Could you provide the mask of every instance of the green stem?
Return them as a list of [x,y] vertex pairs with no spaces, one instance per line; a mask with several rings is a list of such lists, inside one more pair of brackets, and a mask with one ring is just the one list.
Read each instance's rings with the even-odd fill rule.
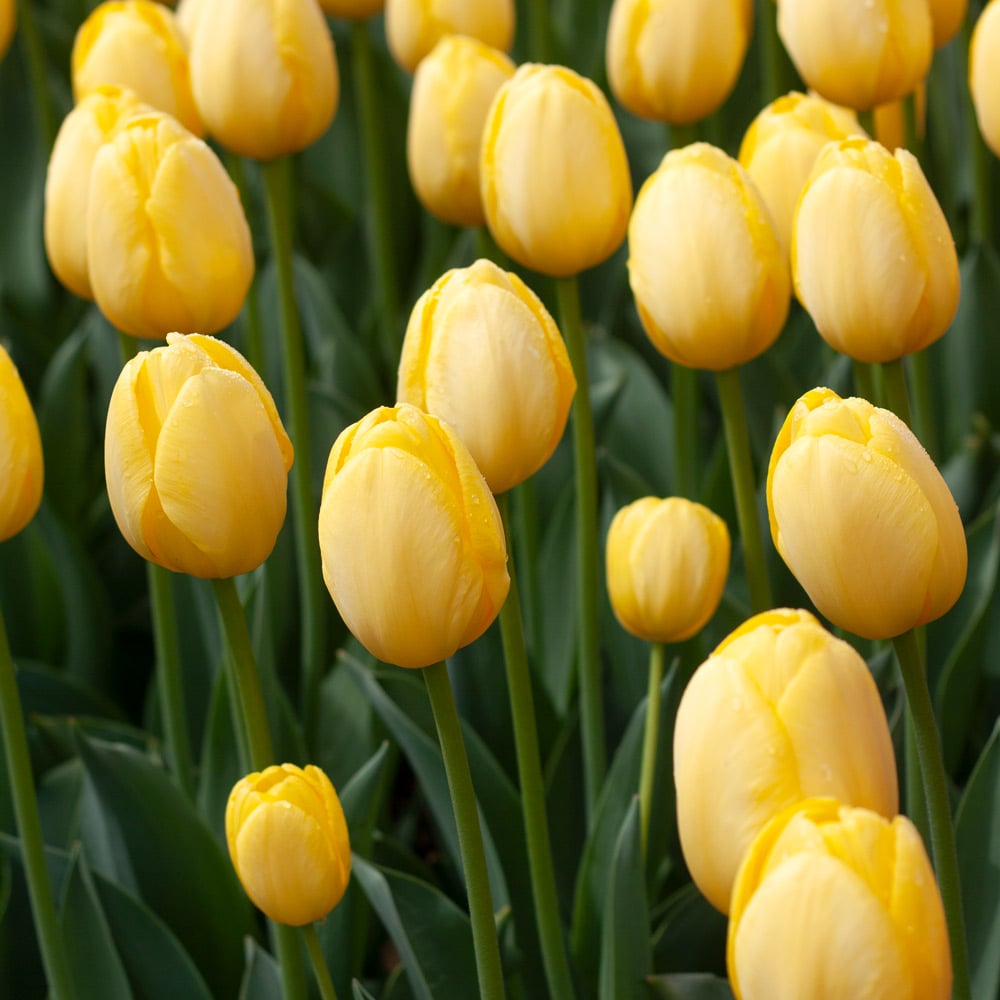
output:
[[923,782],[936,872],[948,928],[953,970],[953,1000],[968,1000],[970,993],[968,960],[954,832],[948,795],[948,788],[939,735],[934,714],[919,642],[913,629],[893,639],[906,693],[908,706],[913,720],[916,745]]
[[45,860],[44,846],[21,702],[3,616],[0,611],[0,725],[6,757],[8,777],[31,907],[46,977],[53,1000],[69,1000],[76,994],[61,934],[51,882]]
[[[258,373],[263,374],[265,360],[264,355],[263,336],[257,292],[256,280],[249,290],[245,300],[244,328],[246,335],[246,356],[251,365]],[[228,170],[238,190],[244,211],[248,211],[250,199],[249,187],[243,160],[240,156],[227,152],[226,159]]]
[[466,882],[481,1000],[500,1000],[504,995],[504,982],[484,849],[476,800],[459,718],[446,665],[441,662],[423,669],[423,673],[437,730],[454,812]]
[[912,418],[902,358],[883,363],[882,368],[885,398],[888,408],[908,425],[912,427]]
[[777,29],[777,5],[771,0],[758,0],[756,24],[759,32],[758,50],[760,70],[761,90],[760,107],[769,104],[785,92],[784,79],[784,66],[782,61],[783,47]]
[[[511,581],[509,593],[499,615],[511,709],[531,881],[549,997],[558,1000],[575,996],[563,939],[554,872],[536,720],[514,563],[510,558],[508,565]],[[508,552],[513,552],[508,499],[505,493],[497,498],[504,525]]]
[[40,135],[47,156],[52,148],[58,131],[57,120],[46,75],[46,63],[43,43],[35,18],[32,0],[22,0],[18,5],[19,30],[23,42],[36,109],[36,114]]
[[859,110],[857,113],[858,121],[860,126],[870,138],[875,139],[876,135],[874,112],[873,108]]
[[572,414],[576,499],[578,658],[586,813],[588,823],[592,820],[606,771],[606,755],[598,629],[597,490],[595,435],[591,407],[585,338],[580,313],[578,281],[575,276],[555,280],[561,325],[577,384]]
[[647,854],[648,835],[655,774],[661,705],[660,692],[664,670],[665,650],[662,642],[653,642],[650,649],[647,702],[639,787],[641,850],[643,859]]
[[301,928],[322,1000],[336,1000],[336,992],[318,937],[317,931],[314,923],[309,923]]
[[923,350],[908,356],[907,361],[913,392],[913,412],[914,422],[913,429],[932,459],[936,459],[938,452],[937,435],[934,421],[930,382],[930,367],[927,351]]
[[681,124],[674,124],[669,126],[669,144],[671,149],[679,149],[695,143],[699,140],[701,132],[697,123],[683,125]]
[[696,370],[674,363],[671,368],[671,390],[673,395],[676,494],[694,500],[698,499],[698,450],[699,374]]
[[875,372],[874,365],[854,360],[852,366],[855,388],[859,396],[872,403],[876,404],[879,396],[876,386]]
[[926,158],[919,126],[918,119],[917,96],[915,90],[902,99],[902,105],[905,147],[922,163]]
[[301,617],[301,708],[307,746],[314,746],[319,687],[322,677],[325,642],[324,594],[316,529],[317,513],[312,491],[312,463],[305,353],[295,296],[292,250],[291,222],[288,199],[288,159],[282,158],[262,164],[272,251],[277,271],[280,302],[285,394],[296,458],[291,471],[291,495]]
[[739,369],[735,368],[715,373],[722,408],[725,436],[749,587],[752,609],[755,614],[770,609],[773,605],[757,510],[753,468],[740,384]]
[[516,523],[515,537],[518,543],[517,565],[521,568],[518,573],[521,591],[524,595],[523,606],[527,608],[528,622],[528,647],[536,652],[540,648],[542,629],[541,601],[539,595],[538,567],[539,539],[539,523],[538,506],[534,478],[528,478],[515,488],[514,519]]

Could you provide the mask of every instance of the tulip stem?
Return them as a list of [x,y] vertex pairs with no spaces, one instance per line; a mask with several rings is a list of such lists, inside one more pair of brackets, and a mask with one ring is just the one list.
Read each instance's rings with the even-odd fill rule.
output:
[[784,79],[784,66],[781,60],[783,49],[777,28],[777,5],[770,0],[758,0],[756,22],[760,30],[759,57],[761,88],[762,92],[759,105],[763,106],[775,100],[785,92]]
[[[253,283],[247,294],[244,306],[245,311],[243,320],[246,337],[245,354],[251,365],[259,374],[263,375],[265,359],[263,345],[263,338],[257,294],[257,282]],[[250,193],[243,159],[236,154],[228,153],[226,159],[228,170],[238,191],[244,212],[247,212],[250,201]]]
[[285,395],[285,404],[290,420],[295,456],[291,472],[291,494],[301,616],[301,683],[300,699],[307,747],[313,746],[325,643],[324,614],[324,595],[316,530],[317,516],[312,490],[312,464],[305,354],[295,295],[288,188],[289,159],[283,157],[262,165],[272,250],[277,272],[280,303]]
[[533,62],[548,63],[552,62],[551,27],[549,17],[549,5],[547,0],[529,0],[528,7],[529,41],[530,58]]
[[968,959],[954,831],[948,794],[948,781],[943,760],[939,733],[934,715],[921,649],[915,630],[910,630],[893,639],[905,689],[909,709],[913,722],[916,745],[924,787],[935,867],[948,928],[953,968],[953,1000],[968,1000],[970,993]]
[[[574,993],[562,932],[554,872],[536,719],[513,557],[508,562],[510,589],[500,613],[500,622],[511,708],[531,881],[549,997],[555,1000],[574,997]],[[501,494],[497,499],[504,526],[508,552],[513,553],[507,494]]]
[[909,373],[913,390],[913,404],[914,429],[931,458],[936,460],[938,452],[936,430],[932,415],[930,376],[928,357],[926,349],[908,356]]
[[586,812],[588,823],[592,820],[605,775],[606,757],[598,628],[597,487],[595,436],[591,406],[585,337],[581,319],[578,282],[576,276],[555,280],[561,325],[577,384],[572,413],[576,490],[577,590],[578,620],[578,659]]
[[33,10],[33,0],[22,0],[18,5],[18,14],[20,28],[36,109],[36,113],[40,135],[46,156],[53,147],[58,129],[56,117],[46,75],[46,65],[44,48]]
[[[970,206],[969,233],[970,239],[974,244],[987,245],[993,242],[992,191],[991,175],[992,156],[982,137],[970,89],[966,87],[964,91],[965,124],[971,145],[971,159],[973,179],[973,192]],[[962,68],[962,79],[968,79],[967,59],[970,48],[974,18],[966,17],[963,23],[961,52],[966,61]]]
[[883,363],[882,367],[885,398],[889,409],[897,415],[907,426],[912,427],[912,417],[902,358]]
[[319,989],[322,1000],[337,1000],[335,988],[322,949],[314,923],[309,923],[302,927],[303,936]]
[[876,370],[874,365],[860,361],[854,360],[852,366],[855,387],[857,394],[874,405],[878,404],[879,397],[876,386]]
[[641,852],[644,860],[647,855],[648,834],[655,775],[661,704],[660,693],[664,670],[665,651],[663,642],[652,642],[650,650],[647,702],[639,786],[640,830]]
[[697,481],[699,436],[698,432],[699,392],[698,371],[679,364],[673,364],[671,370],[671,387],[673,403],[675,454],[675,491],[677,495],[693,500],[698,499]]
[[22,708],[3,616],[0,611],[0,727],[7,764],[7,771],[30,902],[46,977],[53,1000],[70,1000],[75,993],[59,924],[51,882],[45,860],[45,851]]
[[752,607],[754,614],[770,609],[773,605],[756,503],[753,469],[738,368],[715,372],[722,410],[725,436]]
[[515,534],[519,542],[518,557],[520,587],[524,594],[524,603],[528,612],[528,628],[527,645],[537,652],[541,640],[542,626],[541,603],[539,597],[538,570],[538,507],[534,479],[530,477],[516,487],[514,514],[517,529]]
[[504,982],[478,809],[458,713],[446,665],[440,662],[424,668],[423,673],[437,730],[454,812],[466,883],[481,1000],[500,1000],[504,995]]

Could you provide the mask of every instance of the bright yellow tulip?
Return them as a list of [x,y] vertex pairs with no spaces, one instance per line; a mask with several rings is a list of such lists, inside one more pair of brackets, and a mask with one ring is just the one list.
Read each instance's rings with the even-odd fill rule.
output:
[[977,20],[972,34],[969,52],[969,85],[977,119],[981,133],[986,143],[996,156],[1000,156],[1000,92],[997,69],[1000,64],[1000,0],[990,0]]
[[961,28],[966,17],[968,4],[966,0],[930,0],[930,10],[933,24],[934,48],[941,48],[957,35]]
[[6,54],[14,34],[16,26],[16,8],[14,0],[0,0],[0,60]]
[[0,343],[0,543],[18,533],[34,516],[42,498],[44,471],[40,435],[34,412],[17,370],[6,350]]

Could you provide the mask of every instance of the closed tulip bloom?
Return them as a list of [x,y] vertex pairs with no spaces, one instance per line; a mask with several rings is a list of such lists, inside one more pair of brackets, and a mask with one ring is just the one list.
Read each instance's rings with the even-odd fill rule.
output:
[[461,226],[481,226],[486,222],[480,192],[479,155],[484,123],[491,103],[498,89],[515,72],[514,64],[504,53],[470,37],[450,35],[443,38],[417,68],[411,93],[407,137],[407,160],[410,178],[417,196],[426,209],[445,222]]
[[467,447],[493,493],[502,493],[525,480],[547,461],[561,439],[576,389],[576,381],[559,329],[537,296],[515,274],[504,271],[488,260],[480,260],[467,268],[448,271],[418,300],[411,315],[403,344],[398,376],[397,398],[446,420]]
[[744,169],[721,150],[702,142],[668,153],[639,192],[629,226],[629,280],[643,326],[655,347],[672,361],[693,368],[718,371],[733,368],[758,356],[776,340],[784,324],[790,302],[790,278],[778,236],[764,201]]
[[10,45],[16,26],[16,12],[14,0],[0,0],[0,59],[2,59]]
[[977,20],[972,34],[969,52],[969,84],[979,128],[986,143],[996,156],[1000,156],[1000,89],[997,85],[997,67],[1000,63],[1000,0],[990,0]]
[[267,387],[238,351],[211,337],[170,333],[166,346],[140,353],[125,365],[111,396],[105,438],[105,469],[111,509],[124,538],[142,557],[167,569],[203,578],[228,578],[257,568],[271,552],[285,517],[287,477],[294,453]]
[[751,845],[736,881],[728,931],[727,960],[730,982],[737,1000],[842,1000],[849,997],[870,1000],[946,1000],[951,996],[952,970],[943,906],[930,862],[918,831],[905,815],[889,819],[863,808],[853,808],[828,798],[813,798],[778,815]]
[[341,804],[332,783],[321,769],[310,764],[303,769],[291,764],[274,765],[240,779],[230,793],[225,816],[226,838],[232,863],[249,898],[267,917],[281,924],[301,926],[326,917],[341,900],[347,888],[352,867],[348,829]]
[[898,810],[897,776],[890,732],[878,690],[864,660],[852,646],[828,633],[809,612],[780,609],[754,616],[728,636],[695,673],[684,692],[677,712],[674,736],[674,771],[679,835],[685,860],[696,885],[717,910],[729,913],[732,888],[743,855],[765,825],[783,809],[811,796],[826,795],[892,817]]
[[383,9],[386,0],[319,0],[320,6],[325,13],[334,16],[354,20],[364,20],[370,18]]
[[4,347],[0,343],[0,543],[16,534],[32,519],[41,501],[43,486],[43,458],[39,431],[35,415],[17,370]]
[[187,50],[183,36],[170,10],[150,0],[110,0],[99,5],[79,28],[74,42],[71,60],[74,97],[78,101],[101,85],[113,85],[132,90],[142,101],[177,118],[189,131],[200,136],[203,132],[203,125],[192,92]]
[[753,10],[750,0],[636,0],[615,0],[610,13],[606,47],[606,62],[609,81],[614,97],[629,111],[644,118],[684,125],[703,119],[719,108],[732,91],[743,65],[752,28]]
[[611,522],[606,541],[606,581],[611,604],[617,619],[628,632],[649,641],[666,643],[682,641],[698,633],[714,613],[721,598],[729,570],[730,538],[725,522],[708,508],[680,497],[661,499],[647,496],[620,509]]
[[967,0],[930,0],[930,9],[933,27],[934,47],[941,48],[957,35],[963,24],[967,13]]
[[358,640],[378,659],[404,667],[417,668],[436,664],[480,636],[497,616],[509,589],[504,531],[493,496],[466,447],[447,424],[409,404],[379,408],[342,432],[329,454],[319,515],[319,537],[325,583],[345,623]]
[[820,612],[834,624],[866,638],[887,639],[942,616],[955,603],[964,586],[967,567],[966,539],[958,509],[942,476],[909,428],[894,414],[857,398],[842,399],[829,389],[817,388],[803,395],[792,408],[776,440],[769,464],[766,490],[771,532],[776,548]]
[[170,331],[214,333],[229,324],[239,313],[255,270],[250,233],[236,188],[212,149],[167,115],[152,113],[132,116],[95,156],[90,180],[87,231],[87,259],[91,287],[99,308],[113,325],[132,336],[161,339]]
[[333,42],[328,26],[316,0],[203,0],[189,18],[191,75],[194,95],[208,130],[226,149],[259,160],[269,160],[299,151],[312,144],[326,131],[334,116],[339,98],[339,77]]
[[623,141],[608,102],[596,84],[561,66],[525,64],[498,91],[486,121],[481,150],[481,192],[489,229],[504,252],[522,265],[548,275],[567,277],[601,263],[622,244],[632,205],[631,179]]
[[792,60],[806,84],[830,101],[859,110],[866,110],[901,98],[912,92],[929,70],[933,49],[933,25],[928,0],[780,0],[777,13],[779,34]]

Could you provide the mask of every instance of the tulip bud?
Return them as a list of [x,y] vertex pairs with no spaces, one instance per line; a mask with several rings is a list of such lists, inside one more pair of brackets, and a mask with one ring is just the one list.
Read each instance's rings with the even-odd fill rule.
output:
[[852,646],[828,633],[809,612],[779,609],[754,616],[729,635],[695,673],[684,692],[677,712],[674,736],[674,771],[679,835],[685,860],[697,887],[718,910],[728,913],[733,882],[744,853],[767,822],[784,808],[812,795],[828,795],[891,817],[898,809],[897,775],[890,732],[880,697],[867,665]]
[[912,92],[929,70],[933,49],[933,29],[929,0],[780,0],[777,13],[779,34],[800,75],[808,86],[830,101],[859,110],[866,110],[901,98]]
[[353,20],[366,20],[381,11],[385,5],[385,0],[319,0],[320,7],[327,15]]
[[98,306],[112,324],[132,336],[160,339],[169,331],[212,333],[225,327],[239,314],[253,275],[254,265],[250,232],[235,186],[210,147],[190,134],[168,115],[151,113],[131,117],[96,154],[91,172],[87,228],[87,259],[91,286]]
[[890,638],[946,614],[964,587],[967,567],[966,540],[958,509],[939,471],[907,426],[894,414],[859,398],[842,399],[829,389],[816,388],[802,396],[792,408],[776,440],[769,464],[766,492],[771,531],[777,550],[821,613],[837,626],[871,639]]
[[730,0],[708,3],[703,0],[614,0],[607,32],[606,60],[609,83],[616,99],[629,111],[644,118],[685,125],[703,119],[719,108],[732,91],[743,64],[752,28],[753,9],[750,0]]
[[794,209],[809,177],[820,150],[830,141],[864,134],[854,113],[816,96],[792,92],[774,101],[758,114],[743,137],[738,158],[754,182],[767,205],[786,254],[790,246]]
[[525,64],[498,90],[485,124],[481,152],[481,179],[483,204],[489,229],[504,252],[524,266],[551,276],[569,276],[599,264],[616,250],[624,238],[632,205],[632,186],[624,145],[610,106],[597,85],[562,66]]
[[730,982],[737,1000],[779,1000],[784,997],[835,1000],[851,997],[908,998],[912,1000],[946,1000],[951,995],[952,969],[944,912],[935,877],[919,834],[910,820],[900,815],[890,820],[863,808],[853,808],[828,798],[813,798],[776,816],[750,847],[736,880],[728,929],[727,962]]
[[170,10],[150,0],[109,0],[96,7],[77,31],[71,58],[74,97],[77,102],[101,85],[112,85],[133,91],[141,101],[174,117],[192,133],[199,136],[203,134],[203,125],[192,94],[187,51],[183,36]]
[[196,101],[209,131],[226,149],[259,160],[269,160],[304,149],[321,136],[331,123],[339,100],[339,79],[333,41],[322,13],[315,0],[214,0],[203,2],[184,20],[190,32],[191,79]]
[[39,430],[33,410],[17,370],[4,347],[0,343],[0,543],[18,533],[33,517],[41,501],[43,486],[43,458]]
[[708,508],[680,497],[661,499],[646,497],[620,509],[611,521],[606,542],[606,578],[610,600],[619,623],[632,634],[652,642],[680,642],[696,634],[714,614],[722,595],[729,569],[730,539],[725,522]]
[[397,64],[408,73],[413,73],[419,64],[432,50],[441,38],[449,34],[464,35],[478,39],[493,48],[506,52],[510,50],[514,34],[515,12],[513,0],[385,0],[385,28],[388,47]]
[[16,10],[14,0],[0,0],[0,59],[2,59],[10,45],[16,26]]
[[721,150],[702,142],[670,152],[640,190],[629,226],[629,280],[644,329],[656,348],[672,361],[693,368],[719,371],[732,368],[757,357],[776,340],[784,324],[790,300],[790,280],[781,245],[766,205],[744,169]]
[[957,35],[963,24],[967,13],[967,0],[930,0],[930,10],[933,26],[934,48],[941,48]]
[[900,148],[893,155],[877,143],[861,139],[850,139],[825,147],[802,194],[793,221],[791,263],[797,296],[811,315],[821,335],[832,347],[862,362],[886,362],[927,347],[947,331],[958,307],[959,271],[954,242],[943,213],[914,155]]
[[460,226],[481,226],[486,222],[480,192],[479,155],[484,123],[491,103],[498,89],[514,72],[514,65],[505,54],[475,39],[464,36],[450,35],[443,38],[417,68],[412,85],[407,136],[407,163],[414,190],[425,208],[443,221]]
[[331,781],[321,769],[310,764],[303,769],[288,763],[249,774],[234,785],[228,800],[225,819],[227,845],[234,868],[249,898],[267,916],[278,923],[299,926],[324,918],[341,901],[350,879],[351,857],[348,829],[341,804]]
[[480,260],[468,268],[448,271],[416,302],[404,338],[398,376],[397,397],[446,421],[462,439],[494,494],[504,492],[533,475],[551,456],[562,436],[577,384],[558,328],[538,297],[514,273],[507,273],[488,260]]
[[329,454],[319,515],[319,537],[325,583],[347,627],[374,656],[386,662],[413,668],[435,665],[480,636],[497,616],[509,589],[504,531],[493,496],[466,447],[448,425],[406,403],[392,408],[380,407],[341,433]]
[[111,396],[105,438],[105,470],[112,512],[124,538],[142,557],[168,569],[202,578],[225,578],[248,572],[262,563],[271,552],[285,517],[287,478],[294,454],[268,389],[242,355],[223,342],[207,336],[170,333],[166,346],[140,353],[124,367]]
[[1000,156],[1000,90],[997,86],[997,66],[1000,62],[1000,0],[990,0],[982,11],[973,29],[969,51],[969,86],[979,128],[986,143],[996,156]]

